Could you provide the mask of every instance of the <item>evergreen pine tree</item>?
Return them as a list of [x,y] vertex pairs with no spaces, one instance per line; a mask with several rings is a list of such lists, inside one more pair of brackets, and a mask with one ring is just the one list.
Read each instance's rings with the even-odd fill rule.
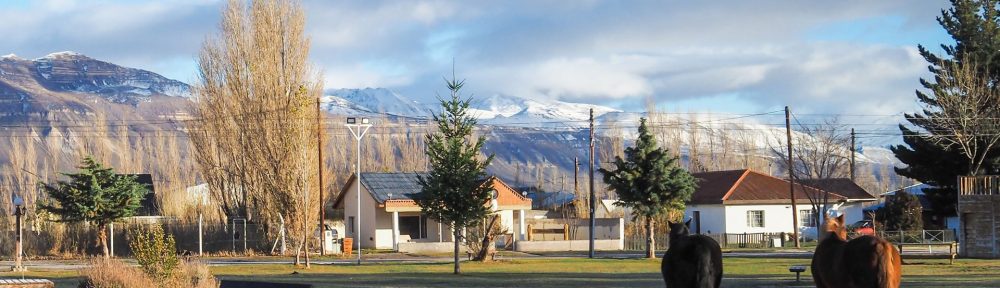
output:
[[426,136],[426,150],[431,168],[427,177],[419,177],[418,181],[422,188],[421,192],[415,201],[429,217],[441,223],[450,224],[453,229],[454,255],[454,274],[460,274],[459,245],[463,228],[474,225],[488,216],[492,212],[487,204],[493,196],[492,182],[486,181],[485,169],[493,159],[493,154],[482,160],[478,158],[486,137],[472,137],[473,131],[477,122],[475,118],[467,114],[472,98],[462,99],[459,92],[464,85],[464,81],[457,81],[453,75],[453,80],[445,80],[451,95],[449,99],[439,99],[443,110],[433,118],[437,125],[437,131]]
[[[969,161],[956,148],[948,149],[928,138],[922,133],[946,133],[935,129],[926,119],[938,116],[926,109],[920,112],[905,115],[908,122],[920,129],[912,129],[904,125],[899,125],[905,145],[897,145],[890,147],[895,155],[907,167],[896,167],[897,174],[920,181],[933,187],[923,191],[928,198],[934,211],[940,216],[954,216],[957,197],[957,176],[972,174],[997,173],[1000,168],[1000,151],[990,151],[981,171],[969,171]],[[943,12],[937,21],[955,41],[955,45],[941,45],[946,56],[936,55],[922,46],[918,47],[920,53],[930,65],[929,70],[935,74],[936,80],[943,76],[943,66],[963,64],[956,59],[975,59],[982,64],[982,72],[994,81],[1000,80],[1000,38],[1000,13],[998,13],[996,0],[951,0],[952,8]],[[933,96],[918,90],[916,94],[919,102],[932,107],[937,106]],[[941,88],[937,83],[921,79],[921,86],[937,95]]]
[[135,175],[117,175],[112,168],[106,168],[89,156],[82,160],[79,173],[63,173],[70,181],[58,181],[54,184],[41,183],[41,189],[47,193],[52,202],[44,202],[39,204],[37,208],[61,217],[55,221],[66,222],[89,222],[95,224],[98,230],[97,241],[102,248],[104,258],[109,258],[106,230],[108,224],[116,220],[132,216],[139,207],[148,190],[146,186],[137,182]]
[[677,165],[677,158],[670,155],[668,150],[659,146],[647,126],[645,118],[640,118],[639,134],[634,147],[625,148],[625,160],[617,156],[614,162],[614,170],[600,169],[604,180],[616,193],[619,199],[616,204],[631,208],[635,217],[642,217],[646,219],[647,247],[647,258],[655,258],[654,219],[658,216],[666,214],[672,211],[683,211],[687,202],[696,188],[696,180],[691,174]]
[[884,223],[886,231],[915,231],[923,229],[922,214],[922,206],[917,196],[899,190],[895,195],[890,196],[885,205],[884,210]]

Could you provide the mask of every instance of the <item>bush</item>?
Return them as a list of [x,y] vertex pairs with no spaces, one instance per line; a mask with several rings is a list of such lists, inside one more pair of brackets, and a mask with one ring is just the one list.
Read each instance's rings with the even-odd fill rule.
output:
[[130,240],[129,245],[137,262],[145,273],[150,277],[154,278],[161,281],[171,277],[179,262],[175,249],[175,241],[173,237],[164,233],[162,227],[158,225],[154,225],[148,229],[136,229]]
[[[122,288],[145,287],[181,287],[204,288],[219,288],[219,283],[209,271],[207,265],[197,262],[182,262],[171,276],[160,280],[153,279],[141,269],[126,264],[119,260],[101,260],[92,261],[89,267],[81,270],[81,274],[85,279],[79,284],[79,288]],[[158,285],[150,285],[154,282]]]
[[141,270],[126,264],[118,260],[96,260],[91,262],[89,267],[81,270],[81,275],[85,278],[79,285],[80,288],[113,288],[149,287],[151,283],[157,283]]

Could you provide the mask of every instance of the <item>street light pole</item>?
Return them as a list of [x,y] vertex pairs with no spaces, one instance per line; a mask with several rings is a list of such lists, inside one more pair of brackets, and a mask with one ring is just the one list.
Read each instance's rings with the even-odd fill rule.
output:
[[355,227],[356,231],[355,236],[358,248],[357,250],[358,254],[357,263],[359,266],[361,263],[361,229],[360,225],[361,215],[361,201],[360,174],[361,170],[360,165],[360,145],[362,139],[366,133],[372,126],[369,122],[369,118],[361,118],[361,124],[357,123],[357,119],[353,117],[348,117],[346,125],[356,140],[356,152],[357,154],[355,171],[356,185],[356,200],[357,205],[355,223]]
[[23,249],[22,234],[22,217],[25,211],[24,202],[19,195],[14,194],[12,201],[14,205],[14,216],[16,217],[16,221],[15,258],[14,256],[15,262],[12,271],[26,271],[26,270],[22,262]]

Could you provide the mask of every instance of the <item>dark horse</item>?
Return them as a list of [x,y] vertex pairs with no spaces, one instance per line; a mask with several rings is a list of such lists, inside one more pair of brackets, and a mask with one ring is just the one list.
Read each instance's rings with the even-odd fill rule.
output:
[[878,237],[866,235],[847,241],[843,214],[834,219],[826,218],[825,231],[829,234],[817,245],[812,261],[811,270],[816,286],[820,288],[833,287],[841,288],[866,287],[899,287],[901,272],[901,258],[895,247],[889,242]]
[[664,254],[661,266],[661,272],[668,287],[702,287],[706,288],[719,287],[721,283],[723,270],[721,249],[717,242],[711,238],[703,235],[689,235],[689,229],[690,219],[685,223],[677,223],[669,222],[670,233],[668,251]]

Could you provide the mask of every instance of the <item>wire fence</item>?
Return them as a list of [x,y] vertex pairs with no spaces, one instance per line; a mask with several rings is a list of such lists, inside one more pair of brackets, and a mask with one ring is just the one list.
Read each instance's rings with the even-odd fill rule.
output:
[[[710,237],[719,244],[721,248],[767,248],[782,247],[790,235],[786,233],[711,233],[709,234],[700,234]],[[641,234],[635,234],[626,236],[625,246],[625,250],[630,251],[641,251],[647,249],[646,236]],[[668,234],[660,234],[654,236],[655,240],[655,250],[667,250],[669,246],[669,238]]]
[[[155,225],[161,226],[165,234],[171,236],[175,239],[177,254],[195,256],[200,254],[209,255],[238,255],[277,254],[294,253],[295,248],[292,243],[298,243],[291,235],[287,235],[283,243],[280,234],[281,225],[272,223],[257,223],[240,219],[234,219],[226,222],[206,221],[200,223],[174,220],[170,218],[157,218],[153,219],[133,219],[109,225],[106,229],[109,252],[116,257],[132,257],[132,252],[129,246],[132,235],[140,229],[148,229]],[[83,255],[98,255],[103,252],[98,243],[98,230],[96,225],[85,223],[72,223],[44,222],[33,226],[29,225],[24,228],[22,236],[24,255],[31,258],[52,257],[71,257]],[[13,255],[17,235],[14,229],[0,230],[0,255]],[[310,247],[312,252],[319,252],[319,241],[310,237]]]

